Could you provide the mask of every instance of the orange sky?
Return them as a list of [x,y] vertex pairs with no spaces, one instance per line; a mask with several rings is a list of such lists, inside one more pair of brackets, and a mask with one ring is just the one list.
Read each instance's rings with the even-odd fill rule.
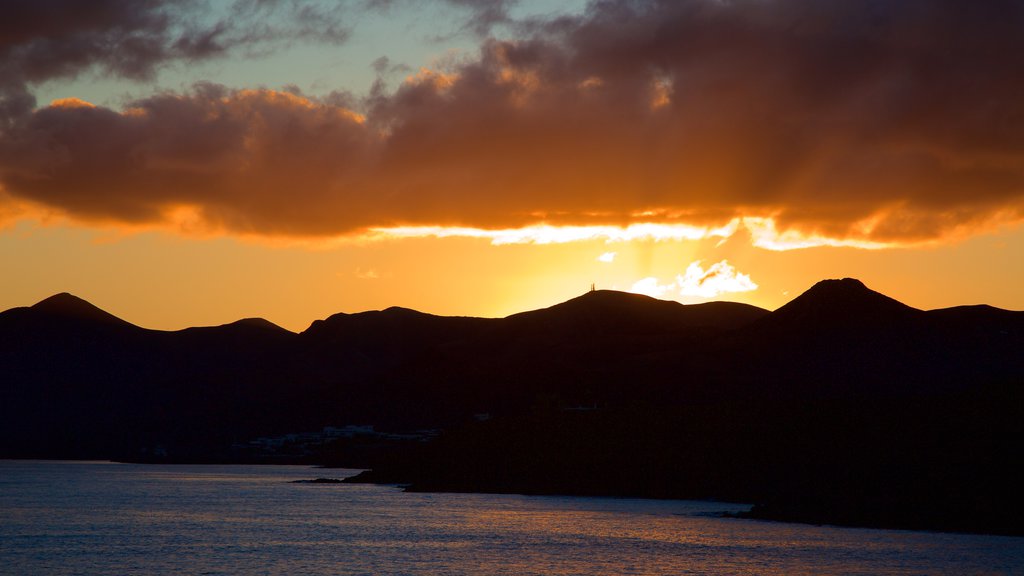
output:
[[[810,0],[647,2],[612,1],[565,8],[539,0],[521,3],[457,2],[364,4],[300,2],[287,8],[252,2],[192,14],[176,4],[105,1],[84,12],[72,2],[57,16],[26,3],[0,30],[0,247],[4,272],[0,308],[31,304],[55,292],[70,291],[144,327],[178,328],[260,315],[296,331],[331,313],[402,305],[440,314],[501,315],[556,303],[586,290],[591,284],[691,302],[725,298],[775,308],[822,278],[852,276],[910,305],[926,308],[981,302],[1024,310],[1024,40],[1019,33],[1024,16],[1016,3],[821,3]],[[248,71],[237,78],[221,71],[234,67]]]
[[[717,240],[607,243],[600,240],[551,245],[514,244],[497,246],[476,238],[416,239],[337,247],[277,246],[225,237],[198,239],[167,233],[148,232],[126,235],[74,227],[21,224],[0,233],[0,261],[4,261],[4,285],[0,293],[0,308],[28,305],[56,292],[70,291],[138,325],[162,329],[226,323],[242,317],[262,316],[295,331],[305,329],[312,321],[337,312],[354,312],[400,305],[438,314],[496,316],[547,306],[583,293],[593,281],[600,288],[631,289],[636,282],[653,276],[662,287],[671,283],[697,259],[705,270],[724,259],[759,286],[756,290],[707,298],[683,296],[667,292],[661,295],[688,303],[717,299],[740,301],[774,309],[825,277],[859,277],[871,287],[922,309],[983,302],[1010,309],[1023,309],[1024,268],[1018,264],[1024,251],[1024,231],[1017,229],[930,248],[875,250],[824,247],[780,252],[757,249],[738,237],[719,246]],[[598,260],[610,251],[616,255],[611,263]]]

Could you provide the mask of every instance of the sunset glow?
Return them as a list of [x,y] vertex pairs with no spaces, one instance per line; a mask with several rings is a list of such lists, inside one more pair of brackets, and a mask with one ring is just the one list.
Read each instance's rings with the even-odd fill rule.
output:
[[159,329],[230,322],[240,315],[259,315],[297,330],[330,313],[402,305],[442,314],[494,315],[551,305],[595,285],[691,303],[727,298],[774,309],[820,278],[856,276],[911,305],[925,308],[973,302],[1024,309],[1024,123],[1022,37],[994,7],[968,11],[952,0],[908,6],[782,0],[769,2],[521,2],[296,2],[288,4],[121,4],[91,18],[75,3],[58,2],[67,19],[26,8],[23,34],[0,37],[0,251],[6,271],[0,309],[28,304],[65,290],[98,302],[123,302],[127,319]]
[[1024,433],[1024,0],[4,0],[0,12],[0,486],[0,573],[163,573],[584,574],[763,574],[773,562],[779,574],[975,574],[1024,570],[1024,505],[1013,457]]
[[490,230],[460,227],[402,227],[373,229],[366,239],[392,239],[433,237],[438,238],[460,237],[485,239],[495,246],[510,244],[536,244],[540,245],[599,240],[609,243],[637,241],[673,241],[698,240],[715,237],[728,238],[735,233],[738,220],[721,227],[701,227],[682,224],[677,225],[648,223],[633,224],[625,227],[607,226],[566,226],[536,225],[515,229]]

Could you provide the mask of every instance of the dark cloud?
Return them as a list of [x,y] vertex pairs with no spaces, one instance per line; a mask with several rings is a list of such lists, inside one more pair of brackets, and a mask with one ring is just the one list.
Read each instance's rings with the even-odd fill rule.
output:
[[6,0],[0,22],[0,85],[9,90],[54,78],[71,77],[90,69],[132,79],[149,79],[158,67],[170,61],[193,61],[222,56],[237,49],[247,53],[269,50],[281,44],[297,40],[336,43],[344,42],[350,32],[344,25],[341,7],[297,0],[237,0],[226,7],[196,0],[93,0],[89,2],[74,0]]
[[463,28],[483,37],[489,35],[495,26],[512,23],[513,19],[510,14],[510,10],[514,5],[518,4],[518,0],[445,0],[450,4],[457,7],[465,8],[471,10],[471,17],[464,23]]
[[346,183],[360,180],[362,167],[373,162],[374,144],[356,116],[331,106],[311,106],[307,100],[289,93],[260,91],[231,92],[217,85],[199,85],[188,95],[162,95],[134,103],[135,107],[124,113],[76,104],[43,108],[2,145],[0,155],[9,160],[3,171],[4,185],[14,193],[88,219],[111,219],[135,223],[160,222],[172,207],[193,206],[206,222],[236,230],[270,233],[327,233],[352,223],[348,211],[369,209]]
[[[606,1],[593,2],[584,15],[524,23],[516,41],[485,40],[478,58],[444,74],[423,73],[389,93],[381,86],[361,102],[343,92],[318,101],[271,91],[237,92],[206,84],[187,94],[154,96],[123,112],[71,106],[42,108],[10,125],[0,142],[0,180],[8,194],[85,217],[160,223],[172,206],[192,205],[210,225],[263,234],[333,234],[396,224],[454,224],[494,227],[546,222],[623,224],[638,221],[722,222],[741,215],[774,216],[779,225],[833,237],[891,241],[929,240],[976,229],[994,221],[1024,219],[1024,6],[1021,2],[764,0]],[[159,30],[162,12],[154,9],[145,20]],[[2,46],[27,46],[25,38]]]
[[[497,25],[520,25],[509,13],[513,7],[519,4],[519,0],[437,0],[438,4],[454,7],[464,12],[467,16],[454,20],[455,30],[448,33],[452,35],[468,32],[481,37],[487,37]],[[409,7],[421,6],[427,3],[420,0],[363,0],[362,5],[364,9],[375,10],[385,13]]]
[[382,56],[372,61],[371,66],[379,77],[397,73],[408,73],[414,71],[411,67],[405,64],[392,62],[387,56]]

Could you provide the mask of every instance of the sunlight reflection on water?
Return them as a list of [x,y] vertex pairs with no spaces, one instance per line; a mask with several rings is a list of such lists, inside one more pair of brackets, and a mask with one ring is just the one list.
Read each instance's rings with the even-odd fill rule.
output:
[[71,462],[0,461],[0,574],[163,574],[175,572],[214,575],[271,574],[492,574],[496,575],[683,574],[1024,574],[1024,538],[822,527],[720,518],[714,513],[745,509],[741,505],[685,501],[458,494],[409,494],[389,486],[292,484],[289,480],[348,476],[352,471],[276,466],[166,466]]

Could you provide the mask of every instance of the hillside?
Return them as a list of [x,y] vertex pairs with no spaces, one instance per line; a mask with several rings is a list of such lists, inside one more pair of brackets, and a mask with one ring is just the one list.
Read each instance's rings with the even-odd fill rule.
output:
[[[416,489],[722,498],[757,502],[756,515],[819,522],[1012,532],[1017,488],[1024,480],[1011,463],[1020,459],[1024,428],[1024,314],[977,305],[922,312],[869,289],[856,279],[824,280],[774,312],[730,302],[687,305],[612,291],[595,291],[553,306],[497,319],[442,317],[402,308],[330,316],[297,335],[260,318],[170,332],[141,329],[67,293],[0,314],[0,457],[92,458],[158,461],[302,461],[374,467],[364,480],[409,483]],[[374,425],[374,436],[309,440],[289,453],[253,441],[355,425]]]

